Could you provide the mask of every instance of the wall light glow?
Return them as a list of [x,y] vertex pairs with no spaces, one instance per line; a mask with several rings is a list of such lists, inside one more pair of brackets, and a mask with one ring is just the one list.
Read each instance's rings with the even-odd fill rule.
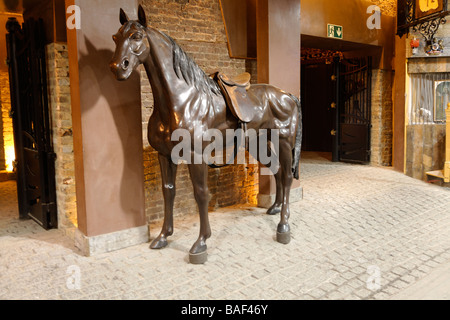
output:
[[6,145],[5,148],[5,152],[6,170],[8,172],[13,172],[14,170],[13,162],[14,162],[16,157],[15,154],[15,149],[13,144],[11,145]]

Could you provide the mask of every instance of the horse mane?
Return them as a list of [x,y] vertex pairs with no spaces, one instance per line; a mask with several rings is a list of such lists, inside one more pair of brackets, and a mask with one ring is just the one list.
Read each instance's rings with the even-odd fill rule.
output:
[[204,72],[198,65],[176,42],[173,38],[162,32],[161,32],[170,42],[172,44],[173,56],[173,62],[174,70],[176,74],[179,79],[183,79],[187,84],[192,85],[199,91],[207,94],[212,92],[217,95],[221,95],[221,91],[217,83]]

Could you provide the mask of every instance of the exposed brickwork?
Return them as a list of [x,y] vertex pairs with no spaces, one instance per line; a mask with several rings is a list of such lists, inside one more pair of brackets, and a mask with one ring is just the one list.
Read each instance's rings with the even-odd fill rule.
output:
[[256,84],[257,82],[258,77],[257,68],[257,60],[246,60],[246,72],[250,73],[251,75],[251,84]]
[[[175,39],[179,44],[198,64],[207,74],[220,71],[233,76],[252,69],[247,69],[245,60],[231,59],[228,52],[227,41],[218,0],[211,1],[201,0],[182,1],[164,0],[140,0],[139,2],[146,9],[149,25],[166,33]],[[209,169],[209,186],[211,194],[210,209],[238,204],[250,203],[255,204],[258,191],[258,165],[245,166],[241,165],[218,169]],[[144,157],[146,189],[146,210],[149,221],[155,220],[162,217],[164,206],[161,189],[161,180],[157,153],[148,145],[146,132],[148,120],[152,112],[153,104],[151,89],[144,71],[141,71],[142,79],[143,122],[145,152]],[[193,197],[192,185],[186,165],[181,165],[178,170],[177,181],[177,195],[175,205],[175,214],[197,213],[197,206]]]
[[[245,166],[240,165],[217,169],[209,169],[208,185],[210,190],[211,198],[208,209],[212,210],[222,207],[249,203],[256,204],[258,191],[258,167],[254,165]],[[161,188],[161,178],[158,159],[157,152],[150,148],[144,151],[146,210],[148,220],[153,221],[161,218],[164,212],[164,203]],[[193,189],[187,166],[183,164],[179,166],[176,181],[176,190],[177,194],[174,207],[174,215],[177,216],[185,214],[198,214],[197,205],[193,196]]]
[[76,207],[76,195],[73,144],[71,104],[69,71],[68,50],[66,44],[52,43],[47,48],[48,82],[49,98],[52,120],[54,150],[57,156],[56,163],[56,185],[58,212],[58,218],[59,228],[63,230],[71,233],[77,222]]
[[0,129],[2,135],[0,138],[0,170],[6,170],[6,154],[8,148],[13,148],[14,144],[13,125],[12,120],[10,117],[11,104],[10,95],[9,79],[9,75],[7,71],[0,70],[0,106],[1,110]]
[[392,85],[393,77],[391,71],[383,70],[373,70],[372,83],[372,119],[371,142],[371,162],[373,165],[390,166],[392,163],[392,152],[393,130],[393,126],[392,122],[393,118],[392,111]]
[[[371,165],[389,166],[392,165],[393,121],[392,85],[393,75],[391,71],[385,70],[373,70],[372,85],[372,119],[371,142]],[[397,17],[397,0],[371,0],[372,3],[380,7],[382,14],[392,17]]]

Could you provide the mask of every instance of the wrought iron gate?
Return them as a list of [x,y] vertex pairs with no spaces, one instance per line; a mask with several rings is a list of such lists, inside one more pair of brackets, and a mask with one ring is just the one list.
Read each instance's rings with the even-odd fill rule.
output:
[[43,21],[27,20],[21,27],[16,19],[12,18],[7,22],[7,45],[11,95],[11,114],[13,119],[16,155],[17,183],[20,218],[31,218],[40,224],[46,229],[57,228],[56,192],[55,185],[55,155],[53,148],[48,100],[45,47],[46,43]]
[[338,145],[339,161],[347,162],[366,163],[370,161],[371,151],[370,137],[371,127],[371,96],[372,74],[372,60],[370,56],[365,58],[351,59],[345,59],[340,62],[338,66],[338,75],[339,81],[337,81],[338,92],[337,111],[337,130],[338,138],[336,142]]

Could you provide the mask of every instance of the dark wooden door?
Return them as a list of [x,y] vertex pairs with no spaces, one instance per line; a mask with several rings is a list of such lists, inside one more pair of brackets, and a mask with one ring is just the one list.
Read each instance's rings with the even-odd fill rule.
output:
[[333,65],[323,63],[319,64],[302,65],[302,84],[301,88],[302,94],[303,126],[304,126],[303,143],[302,149],[306,151],[332,152],[332,146],[333,112],[333,89],[334,84],[332,80],[333,70]]
[[339,96],[337,105],[339,118],[338,130],[339,138],[339,160],[343,162],[348,162],[365,163],[370,162],[370,150],[371,114],[371,97],[372,69],[371,56],[366,58],[350,59],[345,59],[340,62],[339,71],[338,92]]
[[20,218],[32,218],[46,229],[57,228],[56,192],[55,185],[55,156],[53,148],[48,100],[45,47],[46,43],[43,21],[27,20],[22,26],[13,18],[7,22],[7,44],[9,71],[11,91],[11,112],[13,119],[16,155],[17,183]]

